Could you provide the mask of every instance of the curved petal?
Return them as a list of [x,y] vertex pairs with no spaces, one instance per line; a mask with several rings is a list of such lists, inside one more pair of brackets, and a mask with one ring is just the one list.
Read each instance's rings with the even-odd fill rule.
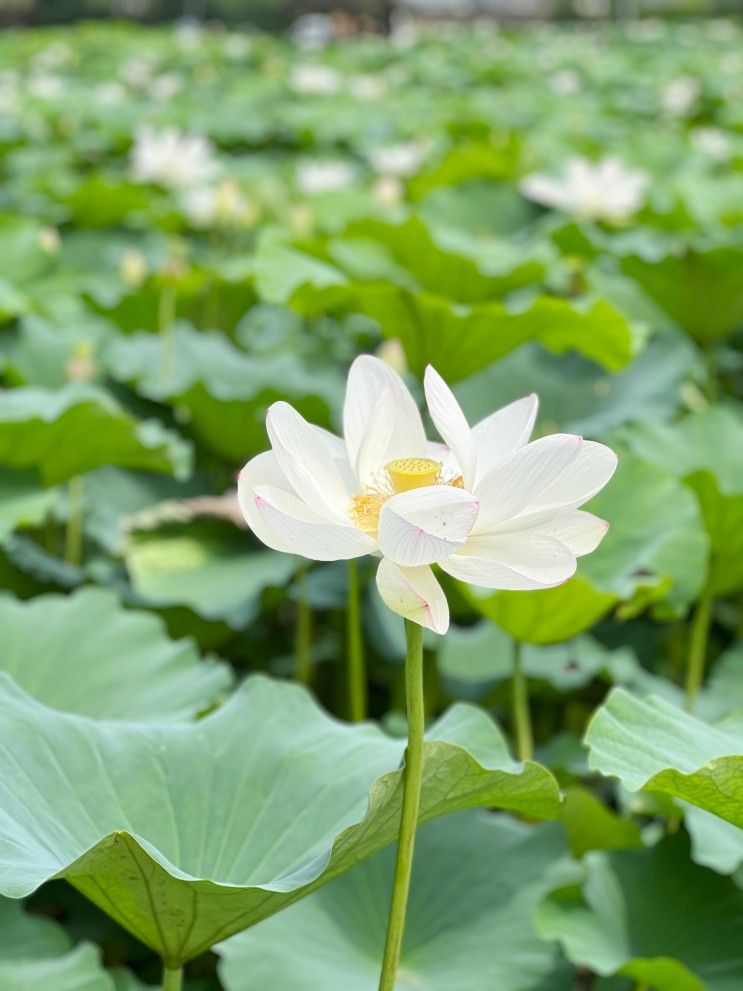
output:
[[425,456],[426,439],[420,414],[415,402],[400,376],[384,362],[370,355],[362,355],[353,362],[348,376],[343,415],[344,434],[350,463],[356,469],[362,444],[376,417],[377,404],[385,390],[389,389],[385,401],[391,404],[391,418],[394,425],[378,468],[382,468],[387,462],[400,458]]
[[238,479],[238,501],[243,516],[248,525],[258,539],[272,549],[284,552],[290,552],[290,548],[282,538],[266,525],[254,502],[253,491],[256,486],[265,485],[284,490],[293,495],[290,484],[282,472],[272,450],[260,454],[249,461],[240,472]]
[[583,441],[577,456],[559,476],[535,498],[530,510],[575,508],[583,504],[606,485],[616,470],[618,459],[616,454],[605,445],[591,441]]
[[449,609],[446,597],[430,567],[401,568],[384,557],[378,567],[376,581],[381,598],[392,611],[438,634],[446,633],[449,623]]
[[559,511],[548,520],[535,527],[539,533],[553,538],[561,542],[577,557],[585,555],[595,550],[609,529],[609,523],[590,513],[580,510]]
[[537,533],[525,532],[504,534],[481,534],[470,538],[463,549],[441,562],[441,568],[454,577],[474,585],[490,588],[507,590],[531,590],[551,587],[564,583],[575,573],[577,563],[574,554],[563,544],[554,538]]
[[446,485],[438,485],[413,489],[394,496],[385,503],[381,510],[379,522],[379,547],[383,555],[399,565],[413,567],[441,561],[464,544],[477,518],[479,504],[476,498],[466,490]]
[[478,481],[497,465],[505,461],[529,442],[538,411],[539,401],[536,394],[531,394],[496,411],[477,423],[472,429],[472,437],[475,447],[477,460],[476,477]]
[[534,441],[517,451],[507,461],[492,468],[481,480],[475,488],[475,493],[481,501],[481,512],[478,521],[478,532],[484,532],[531,509],[538,501],[540,496],[562,476],[577,458],[583,442],[581,437],[567,434],[555,434]]
[[329,561],[351,559],[376,551],[376,543],[370,536],[350,524],[339,524],[331,522],[317,513],[294,495],[285,490],[268,485],[258,485],[252,488],[252,498],[256,513],[265,529],[277,543],[282,542],[283,546],[278,548],[316,561]]
[[282,471],[299,497],[322,516],[330,520],[346,521],[352,490],[349,485],[352,474],[347,464],[340,439],[309,423],[289,403],[277,402],[269,408],[266,421],[267,429],[274,453]]
[[476,459],[475,448],[470,427],[462,410],[451,390],[434,368],[430,365],[425,369],[424,386],[428,409],[436,429],[456,458],[466,488],[471,488],[474,482]]

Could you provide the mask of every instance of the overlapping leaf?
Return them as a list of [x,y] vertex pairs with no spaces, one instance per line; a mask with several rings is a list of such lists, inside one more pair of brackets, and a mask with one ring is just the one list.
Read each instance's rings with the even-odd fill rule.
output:
[[[254,676],[220,710],[196,724],[155,725],[100,722],[51,710],[30,699],[5,676],[0,697],[0,790],[0,893],[21,898],[52,877],[64,877],[173,966],[275,912],[388,844],[395,837],[400,807],[402,742],[389,739],[371,725],[344,726],[325,716],[302,690]],[[511,761],[500,733],[482,712],[458,705],[431,730],[426,746],[421,817],[427,819],[473,805],[501,806],[539,816],[553,815],[558,803],[556,784],[547,771],[535,764],[520,765]]]
[[641,789],[664,793],[691,803],[743,828],[743,735],[738,724],[711,726],[667,702],[653,698],[645,700],[634,697],[622,689],[614,689],[593,717],[586,736],[591,766],[605,775],[618,777],[631,792]]
[[[536,938],[532,921],[533,910],[557,871],[566,852],[563,838],[555,826],[532,828],[505,818],[474,812],[464,812],[423,826],[416,839],[416,853],[398,985],[430,991],[569,991],[573,975],[550,946]],[[386,850],[285,912],[219,946],[220,976],[227,991],[260,991],[274,985],[285,991],[304,991],[309,987],[335,991],[374,991],[378,985],[395,851]]]
[[3,631],[0,665],[28,693],[50,707],[97,718],[151,720],[186,718],[206,709],[230,688],[232,677],[227,666],[211,660],[201,660],[193,642],[169,640],[160,620],[148,613],[124,610],[113,593],[101,589],[83,588],[71,596],[41,596],[24,603],[7,597],[0,598],[0,627]]
[[32,387],[7,391],[0,394],[0,465],[13,468],[38,468],[44,484],[54,484],[107,464],[185,475],[189,465],[189,449],[179,437],[156,421],[139,422],[126,412],[107,394],[92,386],[75,383],[55,391]]

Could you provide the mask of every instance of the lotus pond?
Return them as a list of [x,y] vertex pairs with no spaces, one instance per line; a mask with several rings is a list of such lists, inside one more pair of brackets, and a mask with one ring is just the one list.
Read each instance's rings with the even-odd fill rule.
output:
[[[291,40],[251,32],[90,24],[0,35],[0,988],[4,991],[316,991],[739,991],[743,986],[743,356],[743,29],[733,21],[643,21],[585,27],[440,26],[326,43],[307,32]],[[419,811],[412,877],[395,853],[401,818],[413,831]],[[390,935],[406,919],[399,968]]]

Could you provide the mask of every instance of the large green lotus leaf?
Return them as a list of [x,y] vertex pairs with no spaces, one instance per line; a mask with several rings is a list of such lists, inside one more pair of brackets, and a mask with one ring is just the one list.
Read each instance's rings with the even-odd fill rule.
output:
[[559,940],[569,959],[602,975],[621,974],[657,991],[735,991],[743,985],[743,967],[738,936],[743,920],[743,894],[731,881],[690,862],[686,836],[678,834],[648,850],[589,854],[585,862],[586,874],[582,894],[574,888],[554,891],[537,910],[537,928],[546,938]]
[[[0,681],[0,893],[19,899],[53,877],[63,877],[173,966],[270,915],[384,847],[395,838],[401,803],[403,741],[390,739],[372,725],[344,725],[324,714],[303,689],[256,676],[248,680],[223,708],[199,722],[164,725],[100,722],[43,707],[3,675]],[[559,801],[556,782],[542,766],[512,762],[500,732],[482,711],[458,704],[432,728],[425,746],[421,820],[477,805],[498,806],[542,817],[556,813]]]
[[[435,293],[395,284],[403,270],[398,265],[382,282],[351,281],[341,268],[287,245],[269,241],[259,249],[255,262],[256,283],[261,298],[270,303],[287,304],[307,315],[322,312],[360,312],[378,321],[384,336],[401,339],[411,370],[420,375],[429,362],[450,382],[476,373],[528,341],[537,340],[556,354],[574,350],[615,372],[630,362],[639,342],[630,322],[608,303],[598,300],[577,304],[558,297],[541,295],[516,309],[495,301],[463,305]],[[372,254],[373,265],[380,265],[379,251]],[[355,263],[361,265],[357,251]]]
[[61,956],[44,959],[26,959],[0,960],[0,985],[4,991],[27,991],[32,988],[36,991],[115,991],[113,979],[101,966],[98,949],[90,944],[82,944]]
[[115,595],[104,589],[84,588],[69,596],[43,596],[24,602],[5,597],[0,598],[0,627],[3,631],[0,666],[33,697],[53,708],[104,719],[166,720],[191,717],[204,710],[230,689],[232,678],[228,666],[208,659],[202,661],[192,641],[173,641],[168,638],[161,620],[149,613],[123,609]]
[[739,710],[743,712],[743,641],[739,641],[723,653],[716,661],[702,693],[699,706],[706,719],[717,719]]
[[488,592],[468,588],[466,595],[473,607],[519,640],[534,643],[549,643],[569,638],[589,628],[617,604],[625,614],[632,615],[650,605],[662,616],[681,614],[695,600],[704,582],[707,542],[698,504],[692,493],[663,467],[655,466],[627,453],[620,457],[619,466],[609,486],[590,502],[589,509],[610,523],[610,529],[596,552],[580,561],[577,575],[560,587],[530,592]]
[[223,334],[199,332],[187,324],[179,323],[173,330],[169,347],[172,358],[165,373],[162,369],[162,341],[158,336],[144,333],[120,338],[107,350],[106,361],[113,376],[136,387],[146,397],[178,406],[196,436],[223,457],[240,464],[266,446],[265,411],[270,404],[279,399],[290,401],[310,421],[329,426],[331,410],[338,406],[342,398],[342,381],[327,367],[311,370],[294,354],[249,356],[235,347]]
[[[411,890],[397,987],[435,991],[568,991],[573,986],[573,972],[534,931],[532,916],[537,903],[547,891],[567,852],[560,830],[553,825],[534,828],[504,817],[470,810],[424,825],[417,836]],[[263,991],[270,986],[292,991],[321,988],[325,991],[376,991],[383,950],[395,849],[385,850],[285,912],[219,946],[219,974],[226,991]]]
[[82,945],[73,949],[70,938],[60,926],[48,919],[26,913],[19,902],[0,898],[0,987],[5,991],[27,991],[32,988],[42,991],[114,991],[113,981],[101,966],[97,949],[89,945]]
[[495,182],[513,178],[517,171],[520,155],[520,139],[515,135],[511,134],[504,138],[494,140],[465,142],[449,151],[445,158],[431,169],[416,176],[411,180],[411,197],[418,200],[432,190],[440,187],[457,186],[474,179],[485,179]]
[[38,473],[32,470],[14,470],[0,469],[0,541],[19,527],[32,526],[43,522],[57,501],[58,493],[53,489],[46,489],[41,486]]
[[523,642],[538,644],[548,644],[567,640],[590,628],[617,603],[616,595],[596,589],[580,573],[568,582],[552,589],[536,590],[528,593],[504,591],[492,593],[469,586],[462,586],[465,597],[476,611],[507,631],[513,638]]
[[539,397],[539,427],[546,433],[561,430],[600,439],[606,438],[626,423],[667,419],[682,407],[682,384],[697,371],[700,361],[692,343],[681,334],[669,332],[655,336],[626,369],[611,376],[598,365],[576,354],[554,355],[536,343],[527,344],[477,374],[458,384],[454,391],[470,421],[474,423],[491,413],[494,405],[505,405],[534,391]]
[[93,386],[74,383],[57,391],[29,387],[10,390],[0,393],[0,465],[15,468],[37,467],[44,483],[52,485],[106,464],[186,475],[189,469],[189,449],[179,437],[155,421],[138,421],[120,407],[108,394]]
[[[355,286],[350,294],[350,306],[377,320],[385,337],[400,338],[412,371],[421,376],[427,364],[433,364],[449,382],[470,376],[528,341],[537,340],[548,349],[560,354],[573,349],[614,372],[628,364],[635,353],[637,342],[634,331],[626,319],[609,304],[601,300],[579,305],[557,297],[539,296],[518,310],[494,301],[465,306],[429,293],[383,284]],[[304,297],[300,292],[291,302],[298,301],[301,309]]]
[[297,559],[290,555],[253,547],[245,533],[236,529],[232,524],[204,519],[182,524],[166,525],[154,530],[132,533],[124,549],[124,556],[134,592],[143,602],[160,607],[185,607],[207,620],[222,621],[236,629],[246,626],[259,611],[261,596],[265,588],[285,586],[297,567]]
[[605,775],[617,777],[629,791],[647,790],[664,793],[698,806],[743,828],[743,730],[734,723],[717,727],[709,725],[667,702],[658,698],[640,699],[617,687],[593,716],[585,738],[590,754],[590,766]]
[[351,223],[341,237],[328,243],[326,250],[330,258],[352,278],[362,281],[376,281],[388,278],[405,287],[421,289],[465,303],[473,303],[496,298],[520,286],[541,282],[546,267],[535,250],[529,251],[492,239],[488,242],[476,241],[465,234],[458,239],[452,234],[435,236],[418,217],[413,216],[397,224],[369,218]]
[[591,850],[608,850],[638,848],[643,846],[640,829],[636,823],[617,815],[588,790],[579,786],[571,786],[565,790],[559,818],[567,834],[571,850],[576,858],[582,857]]
[[632,448],[644,457],[651,457],[685,480],[687,485],[694,490],[700,503],[710,541],[709,582],[714,594],[726,594],[736,590],[743,582],[743,457],[743,418],[731,408],[710,407],[673,425],[647,421],[627,429],[623,436]]
[[693,861],[722,874],[733,874],[743,863],[743,829],[713,814],[691,805],[686,805],[684,813],[684,822],[691,839]]
[[734,246],[721,246],[702,248],[687,246],[674,253],[660,257],[637,254],[626,255],[621,261],[623,271],[637,281],[652,299],[697,340],[707,342],[722,338],[734,331],[743,320],[743,282],[740,277],[743,255],[741,248]]

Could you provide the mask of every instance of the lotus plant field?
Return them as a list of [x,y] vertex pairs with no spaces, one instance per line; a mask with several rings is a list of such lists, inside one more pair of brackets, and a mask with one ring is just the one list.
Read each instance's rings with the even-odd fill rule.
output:
[[723,19],[572,26],[440,25],[330,41],[317,19],[287,38],[209,26],[143,28],[124,23],[2,33],[0,51],[0,991],[735,991],[743,984],[743,27]]

